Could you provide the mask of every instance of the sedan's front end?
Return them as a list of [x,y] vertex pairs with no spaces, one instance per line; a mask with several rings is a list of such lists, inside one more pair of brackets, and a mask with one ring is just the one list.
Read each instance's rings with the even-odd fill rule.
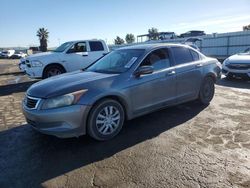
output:
[[86,127],[86,123],[87,115],[91,106],[78,104],[80,98],[87,90],[82,90],[80,91],[60,96],[45,99],[41,98],[32,97],[27,95],[26,96],[23,101],[23,112],[25,116],[27,121],[32,127],[40,132],[50,135],[54,135],[55,136],[64,138],[71,137],[76,137],[85,134]]
[[228,58],[223,62],[222,71],[223,74],[228,78],[241,78],[250,79],[250,55],[244,54],[245,55],[241,54],[243,55],[235,55]]

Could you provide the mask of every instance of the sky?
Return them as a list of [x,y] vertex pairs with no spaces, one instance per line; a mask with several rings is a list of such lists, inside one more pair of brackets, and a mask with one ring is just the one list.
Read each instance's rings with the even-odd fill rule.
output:
[[186,32],[190,30],[203,30],[207,33],[220,33],[236,31],[241,31],[243,26],[250,24],[250,0],[181,0],[45,0],[41,1],[35,0],[0,0],[0,47],[26,47],[39,45],[39,41],[36,32],[39,28],[44,27],[48,29],[49,33],[48,47],[55,47],[64,42],[72,40],[89,39],[102,39],[111,44],[116,36],[124,38],[127,33],[133,33],[135,36],[141,34],[146,34],[149,28],[156,27],[160,31],[173,31],[178,34]]

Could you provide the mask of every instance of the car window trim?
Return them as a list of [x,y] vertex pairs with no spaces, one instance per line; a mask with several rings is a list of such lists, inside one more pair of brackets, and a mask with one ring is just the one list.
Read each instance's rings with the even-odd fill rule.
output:
[[[169,47],[157,47],[153,49],[152,49],[144,55],[144,56],[140,61],[133,71],[132,70],[132,74],[133,76],[143,62],[147,57],[149,54],[156,50],[163,49],[167,49],[169,54],[170,66],[171,67],[165,68],[167,69],[170,68],[174,67],[175,66],[173,62],[173,57],[169,49],[171,48]],[[148,75],[152,75],[152,74],[160,71],[165,70],[165,69],[160,70],[156,71],[155,71],[151,74],[150,74]]]
[[[75,45],[79,43],[85,43],[86,47],[86,51],[84,52],[88,52],[88,48],[87,41],[78,41],[80,42],[76,42],[71,45],[66,51],[67,54],[69,50]],[[76,53],[78,52],[73,52]],[[81,51],[81,53],[82,53],[82,52]]]
[[[196,62],[193,60],[193,57],[190,51],[190,48],[189,47],[181,46],[174,46],[170,47],[170,49],[172,56],[174,64],[175,67],[180,65],[189,64],[192,62]],[[177,64],[175,58],[174,57],[173,48],[186,48],[189,52],[191,56],[193,61],[188,62],[180,64]]]

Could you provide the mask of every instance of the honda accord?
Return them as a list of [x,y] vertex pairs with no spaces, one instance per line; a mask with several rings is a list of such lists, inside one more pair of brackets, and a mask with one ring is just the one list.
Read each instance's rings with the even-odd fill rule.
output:
[[137,117],[163,108],[198,99],[202,104],[209,104],[213,97],[215,89],[214,84],[221,75],[221,64],[215,59],[206,57],[198,51],[186,45],[172,44],[148,44],[146,45],[138,45],[117,49],[102,58],[86,69],[49,78],[34,84],[29,88],[23,101],[23,112],[29,124],[35,129],[43,133],[63,138],[68,137],[77,137],[81,135],[88,134],[95,139],[100,140],[107,140],[112,138],[118,134],[122,128],[125,120],[130,120]]

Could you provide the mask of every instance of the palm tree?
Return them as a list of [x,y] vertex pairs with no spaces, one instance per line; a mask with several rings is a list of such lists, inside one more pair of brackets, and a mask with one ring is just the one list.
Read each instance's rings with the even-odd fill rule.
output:
[[127,34],[125,38],[126,42],[129,44],[134,42],[135,40],[135,36],[132,34]]
[[47,29],[43,28],[39,28],[37,32],[37,36],[39,37],[40,45],[40,49],[42,52],[46,52],[47,50],[47,43],[49,35],[49,33]]

